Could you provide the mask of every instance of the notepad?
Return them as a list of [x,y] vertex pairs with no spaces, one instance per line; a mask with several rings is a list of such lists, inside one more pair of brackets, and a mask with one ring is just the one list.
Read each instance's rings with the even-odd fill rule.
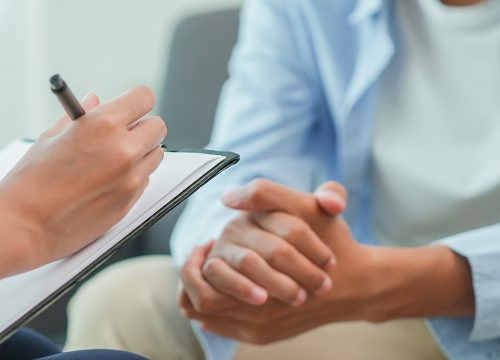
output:
[[[81,281],[103,261],[110,257],[120,244],[136,236],[163,216],[221,171],[238,161],[238,156],[232,153],[202,152],[190,150],[177,152],[166,152],[163,161],[157,170],[151,175],[149,184],[143,195],[123,219],[92,244],[74,255],[32,271],[2,280],[0,280],[0,341],[6,337],[74,285]],[[4,177],[32,145],[22,141],[15,141],[0,153],[0,178]]]

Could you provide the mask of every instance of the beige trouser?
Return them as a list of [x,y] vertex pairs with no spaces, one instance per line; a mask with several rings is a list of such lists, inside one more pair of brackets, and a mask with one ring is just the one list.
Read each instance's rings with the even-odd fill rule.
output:
[[[187,320],[181,316],[176,305],[176,292],[178,281],[177,271],[167,256],[152,256],[125,261],[111,267],[95,277],[82,287],[70,303],[67,350],[94,348],[105,348],[126,350],[137,353],[154,360],[194,360],[203,359],[203,354]],[[360,322],[329,325],[295,338],[277,344],[261,347],[246,345],[241,345],[236,356],[236,360],[263,359],[275,360],[282,359],[293,360],[360,359],[383,360],[444,359],[422,320],[400,320],[377,325]]]

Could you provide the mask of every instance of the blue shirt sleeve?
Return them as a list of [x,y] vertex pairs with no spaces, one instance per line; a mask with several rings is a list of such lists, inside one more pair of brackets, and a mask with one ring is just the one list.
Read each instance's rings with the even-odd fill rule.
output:
[[240,163],[205,187],[190,201],[174,232],[172,239],[173,254],[177,264],[182,264],[190,251],[196,245],[218,237],[224,226],[235,214],[221,205],[220,198],[225,191],[260,177],[266,178],[303,190],[311,190],[317,178],[321,177],[321,158],[316,155],[321,152],[317,139],[317,82],[314,78],[314,72],[302,57],[299,49],[300,37],[294,35],[295,28],[289,15],[293,0],[249,0],[242,11],[239,40],[230,62],[230,78],[224,87],[216,120],[214,132],[209,148],[238,152],[241,156]]
[[438,244],[445,245],[467,259],[471,268],[475,300],[476,311],[475,316],[462,318],[434,318],[429,321],[431,330],[442,345],[443,350],[449,359],[500,359],[500,224],[463,233],[447,238],[438,242]]
[[500,224],[471,231],[448,238],[438,242],[449,247],[456,252],[467,259],[471,267],[475,297],[476,312],[470,335],[470,340],[475,341],[489,340],[495,338],[500,338]]

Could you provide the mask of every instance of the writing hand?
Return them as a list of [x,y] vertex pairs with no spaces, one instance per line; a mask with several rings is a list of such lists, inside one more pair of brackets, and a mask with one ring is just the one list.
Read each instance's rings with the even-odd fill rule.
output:
[[[9,244],[10,259],[1,262],[8,267],[10,273],[27,270],[71,254],[95,240],[125,215],[143,192],[149,182],[149,176],[163,160],[163,152],[159,145],[166,135],[166,127],[162,118],[145,116],[152,110],[155,100],[150,89],[138,86],[110,102],[102,105],[94,94],[88,97],[83,105],[88,113],[74,123],[64,116],[54,127],[43,134],[24,157],[0,183],[0,212],[5,215],[3,223],[9,225],[9,236],[17,239]],[[7,275],[5,269],[0,275]]]

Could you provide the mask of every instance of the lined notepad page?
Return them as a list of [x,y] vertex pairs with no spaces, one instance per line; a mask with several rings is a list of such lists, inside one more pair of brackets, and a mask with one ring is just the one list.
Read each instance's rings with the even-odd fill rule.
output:
[[[118,223],[99,239],[78,253],[65,259],[26,273],[5,279],[0,281],[0,334],[4,331],[18,319],[27,313],[60,288],[70,281],[130,233],[214,167],[225,159],[224,156],[195,153],[166,153],[163,162],[150,179],[150,183],[143,195],[123,220]],[[29,148],[30,144],[21,141],[17,141],[12,143],[0,153],[0,178],[4,177]]]

